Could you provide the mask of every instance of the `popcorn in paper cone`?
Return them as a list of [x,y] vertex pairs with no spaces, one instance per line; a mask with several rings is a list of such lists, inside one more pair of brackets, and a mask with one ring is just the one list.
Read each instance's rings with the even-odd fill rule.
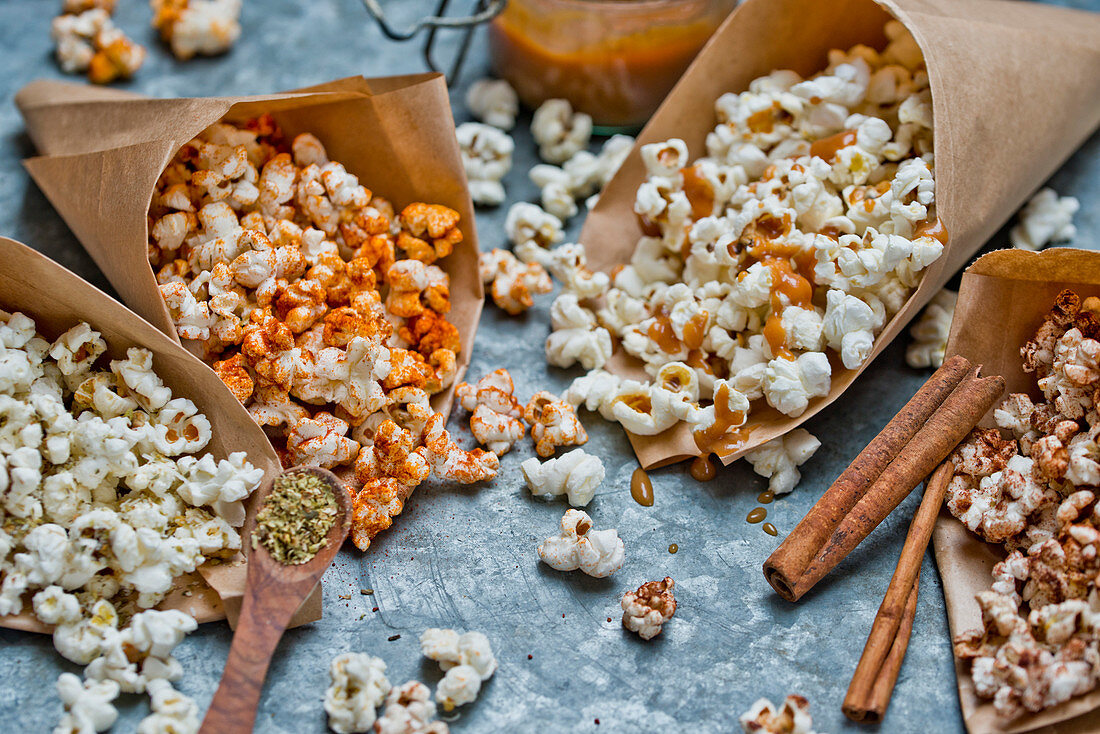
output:
[[[1020,347],[1034,336],[1061,290],[1069,288],[1083,298],[1100,295],[1100,253],[1068,248],[1058,248],[1039,253],[1016,250],[995,251],[977,260],[963,275],[946,354],[961,355],[975,363],[983,363],[983,373],[1004,376],[1007,394],[1034,391],[1035,376],[1023,372]],[[936,560],[942,578],[951,635],[982,627],[981,612],[974,595],[991,588],[993,566],[1005,557],[999,547],[982,541],[944,508],[939,518],[933,536]],[[969,665],[956,658],[957,679],[963,715],[970,734],[1017,734],[1061,722],[1056,730],[1063,734],[1083,734],[1100,731],[1100,688],[1041,712],[1005,722],[997,716],[991,701],[977,697]],[[988,414],[982,426],[993,427],[992,416]]]
[[[42,334],[54,339],[81,321],[86,321],[106,339],[110,358],[125,358],[127,348],[138,345],[152,352],[156,371],[177,396],[190,398],[211,423],[212,437],[205,450],[221,460],[234,451],[245,451],[251,464],[264,470],[265,482],[281,471],[280,463],[266,436],[212,371],[202,368],[202,363],[151,325],[101,291],[54,262],[15,241],[0,236],[0,309],[21,312],[33,318]],[[238,555],[235,560],[216,565],[207,564],[177,579],[168,597],[156,607],[160,609],[181,609],[202,622],[228,618],[235,624],[245,589],[244,558]],[[41,633],[51,630],[27,610],[19,615],[0,616],[0,626]],[[291,622],[295,626],[321,618],[321,598],[319,587],[301,606]]]
[[458,211],[464,240],[440,264],[449,275],[452,308],[447,317],[461,335],[462,351],[458,356],[457,375],[451,387],[432,397],[433,406],[446,414],[455,388],[466,370],[482,305],[483,289],[477,270],[478,249],[473,210],[455,135],[445,82],[439,73],[375,79],[350,78],[302,90],[256,97],[153,99],[114,90],[50,81],[32,82],[15,96],[29,134],[42,156],[24,161],[30,173],[128,305],[177,342],[176,332],[148,261],[147,215],[154,187],[162,171],[180,148],[208,126],[224,118],[240,121],[270,112],[289,137],[307,131],[319,137],[333,159],[339,161],[367,187],[384,195],[399,209],[413,201],[431,201]]
[[[754,410],[749,421],[752,431],[739,449],[721,457],[726,464],[765,442],[788,432],[834,401],[946,282],[1100,123],[1100,15],[1030,3],[995,0],[874,0],[746,0],[717,31],[638,138],[634,150],[603,193],[584,226],[580,241],[589,245],[589,265],[607,270],[628,261],[642,232],[633,211],[634,195],[645,174],[639,147],[677,136],[686,142],[692,159],[705,154],[705,137],[714,127],[713,104],[721,94],[746,90],[750,81],[778,69],[792,69],[805,76],[825,68],[827,51],[860,43],[882,47],[884,23],[894,16],[908,28],[923,51],[933,97],[937,213],[950,235],[943,255],[925,271],[923,280],[902,309],[878,333],[872,352],[857,370],[834,369],[829,394],[813,401],[798,418],[790,418],[771,408]],[[644,468],[666,465],[699,454],[685,423],[656,436],[630,436],[633,446]],[[618,350],[608,367],[621,374],[638,373],[639,363]]]

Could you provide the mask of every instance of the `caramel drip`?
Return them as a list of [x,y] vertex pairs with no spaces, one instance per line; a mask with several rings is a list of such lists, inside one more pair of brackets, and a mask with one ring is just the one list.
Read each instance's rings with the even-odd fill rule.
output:
[[789,359],[794,358],[785,345],[786,335],[782,325],[782,312],[787,306],[810,307],[813,294],[813,285],[793,268],[788,260],[777,258],[770,258],[764,261],[772,272],[773,278],[771,297],[771,311],[763,331],[765,337],[774,355]]
[[704,311],[692,317],[684,326],[683,331],[683,345],[690,350],[697,350],[701,347],[707,332],[708,313]]
[[708,428],[695,431],[693,435],[696,445],[704,455],[712,453],[712,447],[723,438],[734,428],[744,424],[745,414],[740,411],[731,411],[728,406],[729,400],[729,386],[723,382],[714,397],[715,419],[713,424]]
[[699,174],[698,166],[692,166],[681,169],[682,183],[682,190],[692,207],[693,219],[697,220],[712,215],[714,207],[714,191],[711,183]]
[[935,239],[946,245],[948,242],[948,233],[941,220],[938,217],[933,221],[925,220],[917,225],[914,232],[914,238],[925,237],[930,237]]
[[744,444],[748,437],[750,432],[750,428],[740,428],[729,432],[712,444],[712,451],[720,456],[724,456],[740,449]]
[[773,132],[775,120],[774,111],[775,107],[769,107],[758,111],[749,116],[746,120],[747,126],[752,133],[763,133],[767,134]]
[[647,473],[642,468],[637,468],[633,473],[631,479],[631,496],[637,503],[643,506],[649,507],[654,504],[654,494],[651,481]]
[[775,495],[772,491],[766,490],[757,496],[757,501],[762,504],[768,504],[774,501]]
[[690,467],[689,474],[696,480],[701,482],[713,480],[717,473],[714,464],[710,461],[709,456],[703,455],[695,458]]
[[820,158],[828,163],[832,163],[840,149],[852,145],[857,141],[856,131],[845,131],[835,135],[820,139],[814,142],[810,148],[810,155],[816,157]]
[[641,231],[645,236],[652,237],[660,237],[662,234],[661,230],[658,224],[654,222],[646,216],[639,216],[638,218]]
[[677,544],[674,543],[669,545],[668,549],[668,553],[673,554],[677,553],[679,549]]
[[776,526],[771,523],[764,523],[762,526],[762,530],[769,535],[773,536],[777,536],[778,532]]
[[671,323],[669,319],[666,315],[661,315],[655,321],[647,330],[647,334],[652,341],[657,344],[660,349],[666,353],[676,353],[680,351],[683,345],[676,337]]
[[819,230],[819,234],[838,240],[842,233],[838,228],[833,225],[826,225]]
[[754,524],[762,522],[767,517],[767,510],[762,507],[756,507],[746,517],[747,522]]

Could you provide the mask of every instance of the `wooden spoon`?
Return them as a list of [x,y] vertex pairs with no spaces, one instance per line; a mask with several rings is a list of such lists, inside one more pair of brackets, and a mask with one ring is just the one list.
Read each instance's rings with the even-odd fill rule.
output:
[[[353,503],[344,484],[329,471],[314,467],[296,467],[284,473],[311,473],[329,484],[339,508],[337,517],[326,538],[326,545],[308,562],[298,565],[285,565],[274,560],[262,544],[252,549],[251,538],[256,516],[251,513],[242,533],[242,543],[248,554],[247,581],[241,611],[221,681],[204,719],[199,734],[243,734],[252,731],[263,684],[273,653],[291,618],[302,602],[313,590],[331,563],[349,531]],[[262,485],[252,506],[257,512],[273,488],[274,479]]]

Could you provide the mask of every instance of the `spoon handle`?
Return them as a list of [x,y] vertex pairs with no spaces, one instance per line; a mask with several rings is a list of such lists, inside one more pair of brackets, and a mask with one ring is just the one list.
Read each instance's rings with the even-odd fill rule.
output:
[[263,587],[254,583],[255,579],[250,578],[222,679],[203,721],[199,734],[248,734],[252,732],[263,684],[271,658],[297,606],[270,594],[254,593],[256,589]]

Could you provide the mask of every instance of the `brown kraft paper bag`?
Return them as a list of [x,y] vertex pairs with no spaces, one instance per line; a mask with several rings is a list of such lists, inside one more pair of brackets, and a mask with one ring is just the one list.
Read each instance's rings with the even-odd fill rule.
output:
[[[639,146],[676,137],[685,140],[692,158],[705,155],[705,136],[715,126],[714,101],[724,93],[746,90],[750,81],[775,69],[792,69],[806,77],[824,68],[829,50],[861,44],[884,46],[883,24],[893,15],[911,31],[925,56],[933,99],[937,213],[949,233],[948,245],[908,301],[879,334],[869,359],[857,370],[844,370],[835,359],[831,390],[797,418],[790,418],[763,404],[749,416],[750,435],[740,449],[721,458],[727,464],[763,443],[790,431],[836,400],[918,311],[1100,123],[1100,15],[1031,3],[995,0],[746,0],[720,27],[638,137],[633,151],[599,198],[581,233],[592,267],[607,270],[628,261],[642,233],[633,210],[635,191],[645,176]],[[629,436],[642,467],[649,469],[699,455],[686,424],[680,424],[660,436]],[[621,374],[638,374],[640,363],[617,349],[608,368]]]
[[[178,343],[177,335],[147,259],[147,214],[157,179],[178,150],[202,130],[220,120],[241,121],[270,112],[290,137],[310,131],[323,142],[331,158],[344,164],[367,188],[392,201],[397,210],[414,201],[443,204],[459,212],[463,242],[438,264],[449,274],[452,308],[447,319],[459,329],[461,346],[454,385],[464,377],[483,301],[474,218],[443,75],[431,73],[371,79],[353,77],[297,91],[249,97],[153,99],[121,91],[53,81],[33,81],[17,93],[16,102],[40,156],[24,161],[28,171],[100,267],[126,304]],[[432,397],[433,407],[447,414],[453,397],[453,387]]]
[[[128,347],[140,346],[153,352],[155,369],[176,396],[191,398],[212,424],[213,436],[205,450],[221,460],[234,451],[246,451],[250,462],[265,471],[265,482],[281,471],[279,460],[264,434],[212,370],[202,368],[201,362],[164,334],[106,294],[49,259],[14,240],[0,237],[0,309],[10,312],[19,311],[34,319],[46,339],[53,339],[81,321],[87,321],[108,343],[107,358],[124,358]],[[245,559],[239,555],[233,560],[215,565],[207,564],[177,579],[169,596],[156,607],[160,609],[178,609],[195,617],[200,623],[228,618],[235,625],[245,589]],[[0,627],[48,633],[53,628],[38,621],[28,610],[20,614],[0,617]],[[320,585],[298,610],[290,624],[301,625],[321,618]]]
[[[976,364],[983,364],[983,374],[1000,374],[1006,379],[1006,393],[1027,392],[1039,398],[1033,375],[1024,373],[1019,348],[1034,335],[1061,290],[1070,288],[1082,297],[1100,296],[1100,253],[1068,248],[1057,248],[1038,253],[1015,250],[994,251],[978,260],[964,272],[947,348],[947,356],[959,354]],[[951,635],[981,627],[981,614],[974,595],[991,588],[993,566],[1005,556],[999,546],[985,543],[943,509],[933,535],[935,557],[943,583]],[[1005,722],[997,716],[990,701],[977,698],[968,667],[956,659],[956,673],[963,714],[970,734],[1009,734],[1028,731],[1064,734],[1100,732],[1100,688],[1044,711]],[[985,427],[994,426],[991,414],[982,422]]]

